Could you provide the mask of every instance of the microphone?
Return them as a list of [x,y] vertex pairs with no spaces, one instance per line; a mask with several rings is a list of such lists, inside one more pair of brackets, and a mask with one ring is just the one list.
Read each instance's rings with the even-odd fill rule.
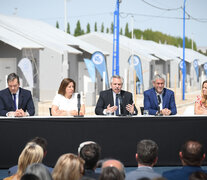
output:
[[81,97],[80,94],[77,94],[77,102],[78,112],[78,116],[80,116],[80,106],[81,108],[80,97]]
[[122,115],[123,102],[123,98],[122,98],[121,94],[118,94],[118,96],[120,104],[119,103],[120,109],[120,115]]

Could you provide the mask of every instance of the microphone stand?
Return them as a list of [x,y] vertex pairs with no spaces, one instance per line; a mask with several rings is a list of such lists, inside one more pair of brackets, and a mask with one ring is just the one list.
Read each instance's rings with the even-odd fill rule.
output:
[[73,116],[75,117],[83,117],[83,115],[80,115],[80,109],[81,105],[80,100],[80,94],[78,94],[77,97],[77,101],[78,101],[77,105],[78,111],[78,115]]

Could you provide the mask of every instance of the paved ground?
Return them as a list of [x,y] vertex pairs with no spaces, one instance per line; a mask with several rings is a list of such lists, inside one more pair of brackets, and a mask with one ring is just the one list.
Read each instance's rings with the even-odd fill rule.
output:
[[[173,90],[175,93],[175,97],[177,108],[178,114],[181,115],[185,114],[189,112],[190,114],[188,115],[192,115],[193,113],[193,108],[196,97],[196,96],[200,94],[200,90],[198,91],[196,91],[185,93],[185,100],[182,100],[182,91],[179,89],[175,90],[177,91]],[[41,116],[48,116],[49,114],[49,107],[51,107],[51,101],[46,101],[48,102],[39,102],[38,107],[38,115]],[[142,106],[143,106],[143,94],[138,94],[136,98],[136,105],[140,113],[139,107]],[[93,106],[86,106],[86,115],[90,115],[92,116],[94,115],[94,111],[95,107]]]

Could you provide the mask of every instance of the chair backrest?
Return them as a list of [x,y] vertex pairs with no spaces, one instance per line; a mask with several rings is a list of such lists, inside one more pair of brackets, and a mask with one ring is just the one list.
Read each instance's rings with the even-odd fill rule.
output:
[[49,108],[49,113],[51,117],[52,115],[51,108]]
[[145,107],[140,107],[141,116],[142,114],[143,116],[144,108]]

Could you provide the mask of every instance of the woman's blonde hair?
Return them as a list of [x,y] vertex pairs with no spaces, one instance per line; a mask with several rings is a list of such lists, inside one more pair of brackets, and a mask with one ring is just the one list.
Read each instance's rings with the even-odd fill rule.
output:
[[[201,91],[201,95],[202,97],[201,102],[205,105],[203,106],[207,106],[207,95],[205,95],[203,94],[203,90],[202,90]],[[207,80],[203,81],[202,85],[202,89],[203,89],[204,84],[207,83]]]
[[81,178],[84,172],[84,165],[85,161],[83,159],[76,155],[71,153],[67,153],[60,156],[54,168],[52,176],[53,178],[53,180],[77,180]]
[[42,161],[44,154],[42,147],[35,143],[31,142],[29,142],[25,147],[21,153],[18,160],[18,167],[17,174],[17,178],[21,178],[21,177],[25,171],[28,165],[35,163],[37,163],[42,162]]

